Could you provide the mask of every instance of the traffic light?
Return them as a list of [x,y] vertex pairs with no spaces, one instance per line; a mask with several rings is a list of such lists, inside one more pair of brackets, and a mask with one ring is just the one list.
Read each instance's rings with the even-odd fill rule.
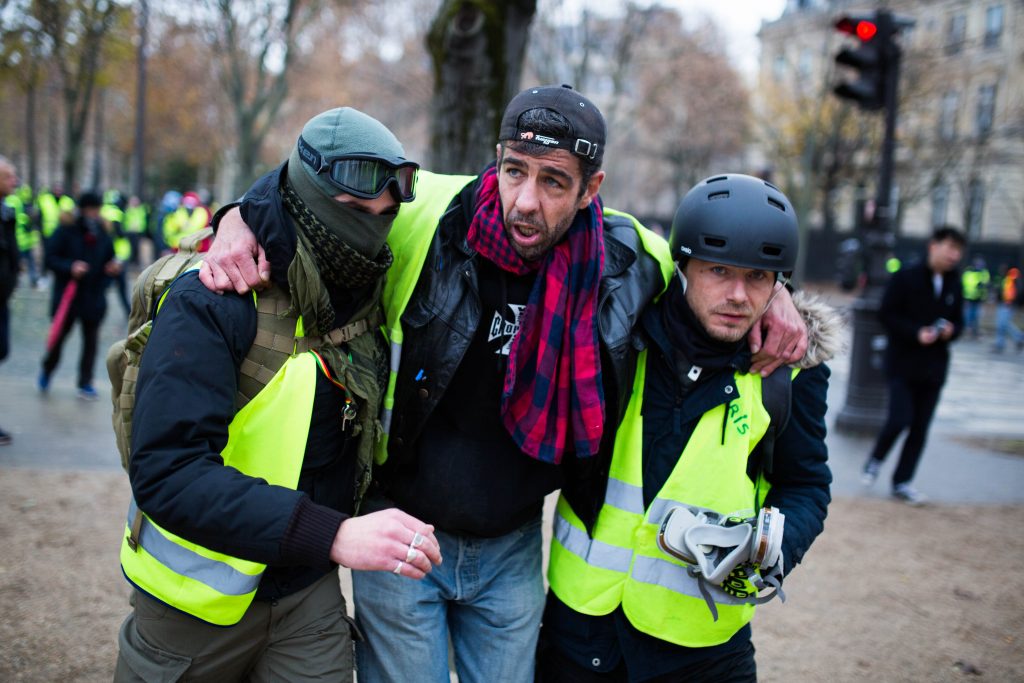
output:
[[852,68],[858,72],[857,80],[841,82],[833,88],[836,96],[854,101],[861,108],[871,111],[883,109],[886,103],[885,81],[889,70],[889,57],[891,53],[892,29],[887,17],[874,13],[860,15],[845,15],[836,20],[835,27],[839,32],[857,37],[858,46],[841,50],[835,57],[835,62],[839,65]]

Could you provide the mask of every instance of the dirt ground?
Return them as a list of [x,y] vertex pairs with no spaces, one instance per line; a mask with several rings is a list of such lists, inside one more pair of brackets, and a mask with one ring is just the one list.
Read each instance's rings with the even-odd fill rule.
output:
[[[787,604],[772,603],[760,609],[753,625],[761,681],[887,681],[1024,681],[1024,576],[1019,565],[1024,561],[1024,506],[1000,507],[931,506],[914,510],[885,500],[844,499],[834,501],[825,532],[786,584]],[[127,483],[120,473],[81,473],[0,469],[0,630],[0,681],[110,681],[116,656],[116,631],[128,609],[126,584],[120,574],[117,555],[127,502]]]

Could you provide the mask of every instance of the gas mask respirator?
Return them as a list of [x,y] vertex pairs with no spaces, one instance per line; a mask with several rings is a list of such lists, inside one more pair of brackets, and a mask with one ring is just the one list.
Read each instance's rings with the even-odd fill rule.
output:
[[[782,544],[785,516],[775,507],[762,508],[756,518],[744,519],[723,516],[713,511],[689,506],[675,506],[665,515],[657,539],[659,548],[664,552],[688,564],[686,571],[697,580],[702,595],[716,621],[718,617],[715,601],[707,584],[723,590],[727,581],[732,585],[736,578],[747,580],[757,591],[752,594],[726,590],[733,598],[744,597],[743,602],[760,605],[778,595],[784,602],[785,597],[781,589],[783,563]],[[774,588],[771,593],[761,596],[760,591]]]

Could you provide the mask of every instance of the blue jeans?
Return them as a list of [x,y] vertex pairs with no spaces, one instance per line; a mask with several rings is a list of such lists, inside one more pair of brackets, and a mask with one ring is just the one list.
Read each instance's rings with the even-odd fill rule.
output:
[[544,604],[541,521],[539,517],[505,536],[494,538],[467,537],[436,531],[444,562],[418,582],[386,572],[352,572],[356,621],[366,640],[357,645],[358,676],[360,683],[422,681],[449,682],[448,641],[451,637],[460,683],[533,682],[536,647]]
[[963,307],[964,329],[976,337],[980,335],[980,317],[982,301],[970,300],[965,299],[963,303]]
[[1013,311],[1012,304],[1004,303],[1000,303],[997,308],[996,319],[996,330],[995,349],[1001,351],[1005,346],[1008,340],[1012,343],[1019,343],[1024,340],[1024,334],[1013,324]]

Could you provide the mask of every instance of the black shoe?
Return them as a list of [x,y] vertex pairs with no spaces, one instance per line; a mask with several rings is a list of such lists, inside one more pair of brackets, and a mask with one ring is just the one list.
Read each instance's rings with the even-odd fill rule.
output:
[[11,444],[13,440],[11,435],[4,430],[0,429],[0,445],[7,445]]

